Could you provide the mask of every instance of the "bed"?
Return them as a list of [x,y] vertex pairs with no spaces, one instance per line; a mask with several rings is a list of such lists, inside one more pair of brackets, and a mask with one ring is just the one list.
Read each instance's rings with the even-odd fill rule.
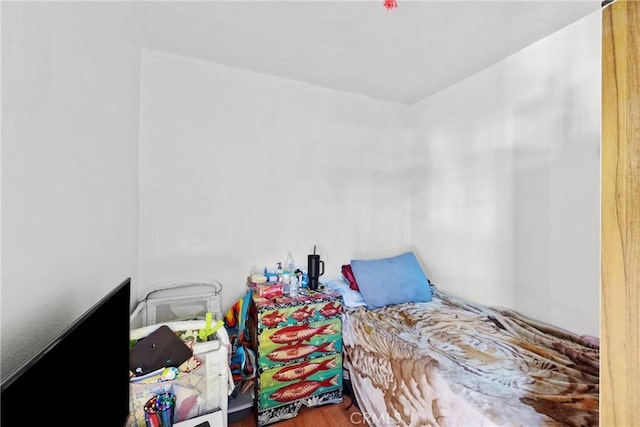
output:
[[593,337],[581,336],[522,315],[506,308],[488,307],[461,299],[429,284],[431,300],[426,302],[407,302],[374,308],[368,307],[359,292],[351,289],[345,280],[335,278],[328,285],[343,295],[344,304],[343,323],[344,365],[348,372],[356,401],[367,424],[377,426],[389,425],[412,426],[598,426],[599,386],[599,345]]

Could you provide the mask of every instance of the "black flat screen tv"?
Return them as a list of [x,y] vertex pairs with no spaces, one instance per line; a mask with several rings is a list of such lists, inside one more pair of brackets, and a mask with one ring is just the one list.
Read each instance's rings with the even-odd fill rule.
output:
[[53,340],[1,382],[0,426],[41,425],[88,426],[100,425],[120,427],[125,425],[128,415],[129,371],[129,354],[130,278],[127,278],[75,321]]

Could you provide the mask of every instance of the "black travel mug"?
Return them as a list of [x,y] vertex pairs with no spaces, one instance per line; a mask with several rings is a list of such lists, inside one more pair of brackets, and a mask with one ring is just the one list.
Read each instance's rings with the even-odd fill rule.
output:
[[310,254],[308,257],[308,286],[310,290],[317,290],[319,282],[319,276],[324,275],[324,261],[320,260],[320,255]]

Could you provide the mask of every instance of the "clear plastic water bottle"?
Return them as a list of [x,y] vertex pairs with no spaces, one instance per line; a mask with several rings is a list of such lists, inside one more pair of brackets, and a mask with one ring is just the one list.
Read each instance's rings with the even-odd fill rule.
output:
[[289,296],[293,298],[297,297],[298,293],[298,278],[294,275],[290,277],[289,292]]
[[292,275],[294,274],[296,268],[295,265],[291,252],[289,252],[291,251],[287,252],[287,256],[284,263],[284,271],[289,274]]

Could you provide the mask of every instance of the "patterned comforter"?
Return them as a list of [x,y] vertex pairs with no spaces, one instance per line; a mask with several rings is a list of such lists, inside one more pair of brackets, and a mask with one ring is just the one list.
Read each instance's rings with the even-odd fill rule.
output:
[[538,322],[507,309],[486,307],[458,299],[433,287],[434,300],[427,303],[408,303],[371,310],[362,307],[345,311],[343,330],[345,365],[349,370],[354,392],[365,421],[370,425],[433,426],[552,426],[556,425],[583,426],[598,425],[599,387],[599,348],[579,336],[544,323]]

